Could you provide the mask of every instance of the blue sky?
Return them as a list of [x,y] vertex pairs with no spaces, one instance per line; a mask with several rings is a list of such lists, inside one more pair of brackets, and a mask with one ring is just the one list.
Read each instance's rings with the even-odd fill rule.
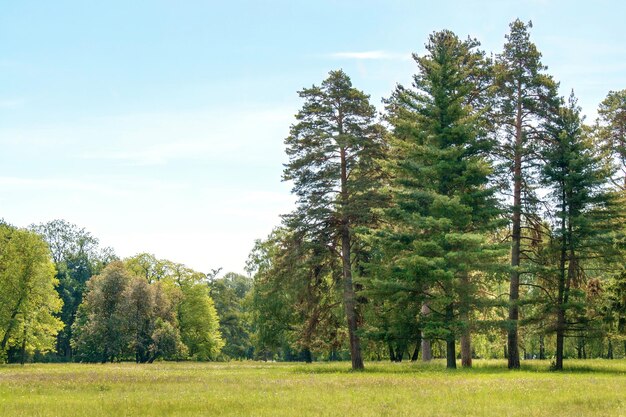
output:
[[344,68],[356,87],[367,92],[378,107],[396,83],[408,83],[415,69],[409,53],[420,53],[429,33],[445,28],[480,39],[485,51],[499,53],[512,19],[533,20],[532,39],[543,54],[543,60],[566,94],[573,88],[585,113],[593,120],[596,107],[609,90],[626,89],[626,7],[622,1],[553,1],[549,0],[499,1],[256,1],[56,1],[0,0],[0,217],[20,227],[61,217],[86,228],[123,257],[146,251],[203,271],[219,267],[240,273],[255,238],[264,238],[294,204],[287,184],[281,182],[284,139],[300,103],[296,91],[324,79],[330,69]]

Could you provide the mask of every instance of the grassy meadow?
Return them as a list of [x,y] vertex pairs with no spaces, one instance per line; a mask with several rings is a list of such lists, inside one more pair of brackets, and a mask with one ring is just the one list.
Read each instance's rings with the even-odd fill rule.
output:
[[566,416],[571,417],[594,416],[626,416],[626,360],[567,360],[564,372],[549,372],[549,361],[523,361],[523,370],[510,372],[503,361],[476,361],[473,370],[446,371],[442,362],[408,364],[367,363],[365,372],[349,372],[349,363],[294,364],[253,362],[207,363],[157,363],[148,365],[122,364],[50,364],[0,365],[0,416],[89,416],[397,416]]

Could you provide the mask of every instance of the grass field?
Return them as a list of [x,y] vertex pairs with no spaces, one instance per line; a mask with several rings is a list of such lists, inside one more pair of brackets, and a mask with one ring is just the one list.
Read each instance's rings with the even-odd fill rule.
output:
[[521,371],[508,372],[503,361],[476,361],[473,370],[446,371],[442,362],[409,364],[367,363],[365,372],[350,373],[348,363],[291,364],[254,362],[208,363],[157,363],[149,365],[137,365],[128,363],[99,365],[71,364],[0,365],[0,416],[213,416],[452,416],[562,416],[575,417],[598,416],[626,416],[626,360],[603,361],[599,360],[577,361],[566,361],[566,371],[558,373],[548,371],[549,362],[525,361]]

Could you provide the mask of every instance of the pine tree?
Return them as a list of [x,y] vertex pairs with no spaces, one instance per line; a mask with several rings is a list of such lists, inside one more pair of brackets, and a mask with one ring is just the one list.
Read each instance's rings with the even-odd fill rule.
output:
[[541,55],[531,41],[528,30],[532,27],[532,22],[527,25],[518,19],[510,24],[510,32],[506,37],[503,53],[498,56],[496,62],[496,79],[498,102],[498,122],[501,126],[503,140],[500,152],[512,176],[512,189],[511,244],[511,265],[508,326],[508,368],[515,369],[520,367],[518,332],[520,271],[523,235],[521,226],[531,220],[534,210],[533,183],[537,183],[533,176],[536,167],[535,150],[541,133],[538,129],[549,115],[550,109],[555,107],[557,84],[544,72],[547,68],[540,61]]
[[[592,136],[586,133],[576,100],[572,92],[566,105],[562,105],[547,128],[549,139],[542,152],[545,162],[542,172],[542,183],[551,189],[550,198],[555,203],[556,211],[554,215],[554,239],[558,245],[558,264],[555,275],[556,293],[554,304],[556,311],[556,362],[554,367],[559,370],[563,368],[564,340],[566,333],[576,321],[573,316],[583,314],[584,306],[575,304],[574,295],[582,292],[590,259],[606,258],[614,244],[613,239],[612,225],[619,215],[614,204],[614,194],[610,193],[606,187],[607,181],[611,176],[611,165],[593,141]],[[578,299],[584,301],[584,292]]]
[[[490,266],[497,251],[488,241],[486,233],[496,227],[497,207],[494,189],[488,184],[492,169],[486,156],[492,147],[484,128],[484,93],[489,83],[489,67],[477,41],[470,39],[462,41],[452,32],[445,30],[431,35],[424,56],[414,56],[419,68],[411,90],[399,85],[388,104],[389,120],[393,127],[391,174],[394,178],[392,207],[386,211],[388,227],[381,232],[384,249],[388,258],[390,279],[398,289],[418,294],[427,302],[430,312],[421,318],[425,336],[445,338],[447,348],[447,367],[456,368],[455,340],[460,333],[469,340],[469,314],[476,297],[476,287],[471,281],[472,274]],[[465,353],[464,366],[472,365],[468,349]]]
[[600,105],[598,110],[600,126],[600,135],[608,149],[617,161],[622,173],[624,183],[620,186],[626,191],[626,89],[619,91],[611,91]]
[[363,364],[359,335],[357,331],[358,321],[357,303],[353,281],[354,259],[352,252],[357,228],[371,223],[374,217],[372,209],[378,205],[380,197],[377,192],[381,173],[375,161],[383,152],[382,135],[383,129],[376,121],[376,112],[367,95],[352,87],[350,79],[343,71],[331,71],[321,85],[303,89],[299,94],[306,101],[296,116],[297,123],[291,126],[290,136],[285,140],[289,161],[285,168],[284,179],[293,181],[293,191],[299,198],[297,210],[286,219],[291,228],[304,234],[305,240],[318,242],[342,260],[343,301],[348,327],[353,369],[363,369]]

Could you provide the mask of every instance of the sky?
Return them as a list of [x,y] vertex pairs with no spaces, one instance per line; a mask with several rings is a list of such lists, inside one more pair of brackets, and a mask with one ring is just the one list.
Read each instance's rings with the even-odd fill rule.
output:
[[626,2],[601,0],[384,1],[364,0],[171,1],[0,0],[0,218],[19,227],[61,218],[83,227],[122,257],[145,252],[206,272],[215,268],[242,273],[255,239],[265,238],[294,207],[289,184],[280,180],[286,159],[283,143],[301,103],[296,91],[321,82],[330,70],[342,68],[351,78],[355,87],[366,92],[378,109],[397,83],[408,85],[416,68],[410,53],[423,53],[428,34],[442,29],[477,38],[488,53],[500,53],[510,22],[517,18],[534,23],[530,34],[565,96],[573,89],[589,121],[595,118],[597,106],[610,90],[626,89]]

